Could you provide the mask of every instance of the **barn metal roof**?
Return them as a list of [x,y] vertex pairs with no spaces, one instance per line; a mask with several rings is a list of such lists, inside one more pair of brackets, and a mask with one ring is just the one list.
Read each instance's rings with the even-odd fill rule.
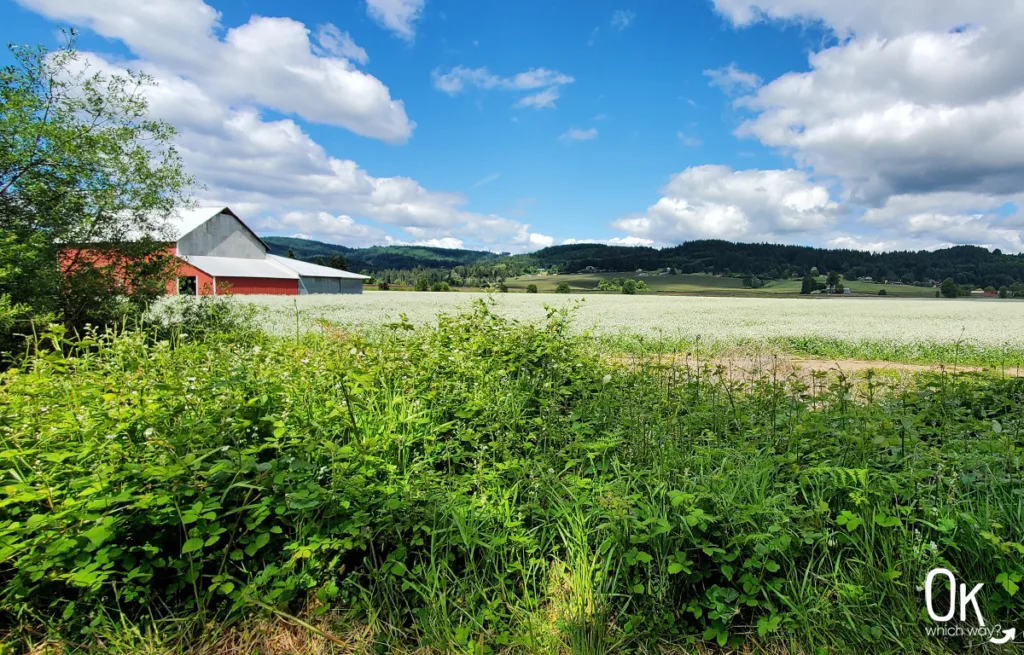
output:
[[324,277],[348,279],[358,279],[360,280],[369,279],[369,276],[362,275],[329,267],[319,265],[294,259],[268,254],[268,259],[272,260],[276,263],[289,268],[304,277]]
[[295,270],[285,267],[270,259],[258,259],[206,256],[185,256],[179,255],[179,258],[209,275],[217,277],[261,278],[284,279],[298,279],[299,275]]

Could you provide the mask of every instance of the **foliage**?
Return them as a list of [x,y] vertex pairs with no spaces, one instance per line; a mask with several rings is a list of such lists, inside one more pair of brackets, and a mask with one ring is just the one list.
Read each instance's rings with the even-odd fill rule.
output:
[[878,293],[879,296],[885,296],[887,295],[887,291],[884,289],[880,289]]
[[179,156],[171,144],[174,131],[168,124],[148,118],[145,92],[153,80],[142,74],[109,75],[91,72],[75,51],[73,34],[67,46],[54,52],[10,46],[15,63],[0,70],[0,292],[38,317],[59,317],[69,329],[82,329],[87,323],[106,324],[138,311],[163,292],[171,271],[162,232],[165,214],[182,203],[191,180],[183,173]]
[[526,288],[526,292],[528,293],[532,293],[533,294],[538,293],[538,289],[536,284],[528,284]]
[[416,281],[414,288],[415,291],[422,292],[428,291],[430,288],[428,280],[425,278],[421,278]]
[[809,275],[813,278],[835,272],[850,280],[868,276],[879,282],[900,280],[907,284],[929,286],[931,281],[952,276],[957,283],[978,286],[1020,285],[1024,294],[1024,255],[1008,255],[974,246],[959,246],[935,251],[874,253],[851,250],[832,250],[790,245],[734,243],[716,240],[693,241],[662,249],[596,244],[577,244],[554,246],[524,255],[498,255],[487,251],[455,250],[407,246],[392,246],[357,249],[294,238],[266,237],[275,248],[292,247],[302,260],[339,251],[354,261],[356,266],[383,275],[390,282],[413,284],[418,277],[429,276],[431,282],[443,280],[454,286],[481,286],[541,270],[551,273],[578,273],[590,267],[603,271],[621,272],[668,269],[675,274],[705,273],[738,277],[753,280],[782,280]]
[[638,292],[647,292],[651,290],[644,281],[621,277],[612,279],[602,279],[598,284],[597,289],[601,291],[609,291],[629,295],[634,295]]
[[385,291],[391,290],[390,289],[390,285],[388,282],[382,281],[377,283],[378,290]]
[[979,599],[989,622],[1016,626],[1023,618],[1016,581],[1024,571],[1020,500],[1023,381],[996,377],[925,375],[889,388],[872,378],[860,389],[841,376],[813,381],[765,376],[737,381],[698,361],[688,368],[611,367],[553,310],[538,328],[501,319],[482,304],[421,331],[401,322],[374,338],[339,332],[247,342],[152,339],[146,332],[98,335],[43,354],[4,374],[0,386],[0,606],[5,622],[86,643],[112,616],[129,623],[200,615],[206,624],[269,609],[298,616],[342,607],[351,620],[372,624],[378,653],[405,647],[479,653],[506,648],[529,652],[655,652],[664,645],[694,651],[698,642],[737,649],[745,642],[767,650],[892,653],[962,650],[970,643],[956,638],[940,642],[924,634],[919,586],[930,568],[945,566],[969,583],[986,583]]
[[570,288],[568,283],[564,282],[559,283],[555,290],[556,293],[560,293],[565,294],[570,293]]
[[201,296],[172,296],[153,306],[144,318],[153,338],[177,343],[183,340],[208,342],[220,338],[227,338],[240,343],[249,343],[255,341],[261,333],[258,327],[258,317],[260,310],[254,305],[234,303],[224,296],[205,295]]
[[950,298],[954,298],[960,295],[960,290],[956,283],[952,279],[947,277],[941,284],[939,289],[943,297]]
[[801,285],[800,293],[803,295],[807,295],[816,289],[816,283],[814,279],[809,275],[805,275],[802,280]]
[[433,292],[447,292],[451,290],[448,284],[444,282],[435,282],[430,289]]

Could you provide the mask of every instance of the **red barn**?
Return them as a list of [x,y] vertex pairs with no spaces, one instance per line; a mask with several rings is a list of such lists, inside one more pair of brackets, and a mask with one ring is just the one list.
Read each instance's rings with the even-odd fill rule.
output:
[[168,293],[173,295],[254,294],[290,295],[328,293],[361,293],[365,276],[270,254],[270,247],[227,207],[178,210],[169,219],[169,248],[177,258],[177,279],[168,283]]

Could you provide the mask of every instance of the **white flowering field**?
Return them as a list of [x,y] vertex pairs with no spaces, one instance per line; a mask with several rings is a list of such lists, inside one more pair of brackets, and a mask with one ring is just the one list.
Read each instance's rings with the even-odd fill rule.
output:
[[602,336],[643,335],[655,338],[734,342],[783,339],[822,338],[852,342],[925,343],[950,344],[959,341],[978,347],[1024,349],[1024,302],[1011,300],[859,298],[764,298],[597,295],[509,294],[384,292],[374,291],[352,296],[238,297],[236,301],[256,304],[265,309],[266,328],[284,334],[299,329],[309,329],[321,318],[343,326],[372,328],[398,320],[403,313],[416,325],[431,324],[439,313],[456,312],[478,298],[493,299],[495,312],[523,321],[539,321],[545,316],[545,305],[562,308],[578,302],[576,328]]

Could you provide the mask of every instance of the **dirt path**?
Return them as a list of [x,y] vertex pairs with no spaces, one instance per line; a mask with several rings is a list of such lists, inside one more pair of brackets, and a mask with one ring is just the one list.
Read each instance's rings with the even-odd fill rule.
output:
[[821,373],[861,378],[869,371],[885,375],[897,375],[925,372],[972,373],[988,372],[1009,377],[1024,377],[1024,369],[1018,368],[1002,370],[975,366],[951,366],[912,364],[895,362],[846,359],[826,359],[802,358],[790,355],[752,355],[748,353],[735,353],[708,359],[697,360],[678,354],[645,356],[617,355],[611,358],[613,363],[635,369],[643,366],[676,367],[695,369],[708,367],[713,370],[721,370],[727,377],[735,379],[747,379],[766,375],[782,377],[796,376],[802,378],[811,378],[817,373]]

